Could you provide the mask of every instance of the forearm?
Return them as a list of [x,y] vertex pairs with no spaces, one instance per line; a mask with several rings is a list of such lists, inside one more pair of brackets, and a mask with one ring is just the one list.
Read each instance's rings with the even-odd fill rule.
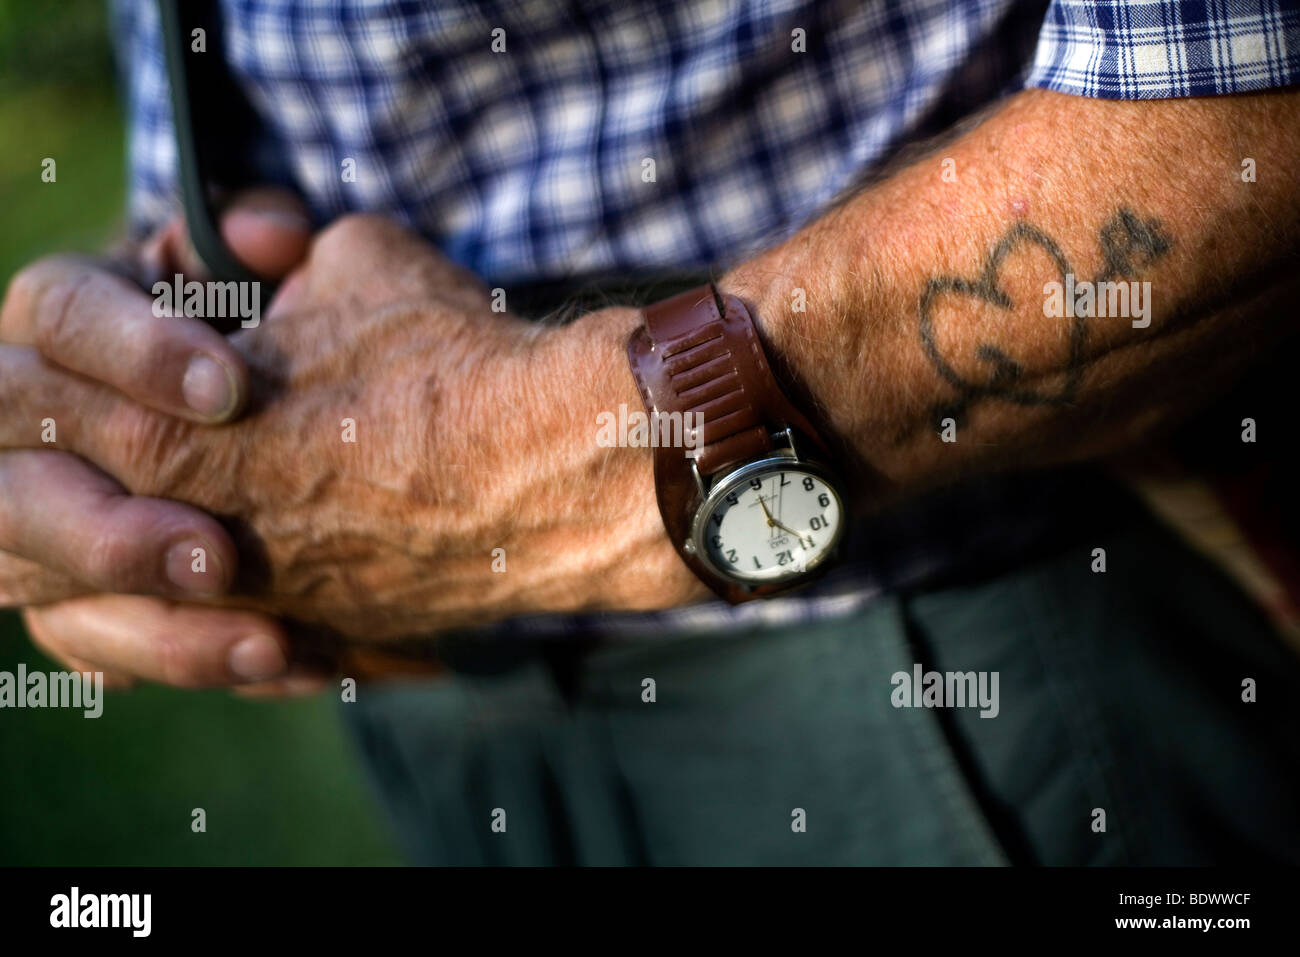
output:
[[[1260,309],[1287,291],[1300,251],[1300,187],[1294,173],[1300,154],[1297,94],[1115,104],[1033,90],[1017,96],[995,115],[956,141],[849,200],[780,246],[730,271],[718,285],[753,305],[770,348],[810,397],[849,455],[894,491],[911,490],[967,472],[1077,458],[1120,447],[1195,401],[1292,323],[1289,309]],[[1056,280],[1069,292],[1072,282],[1149,282],[1149,326],[1130,304],[1128,316],[1049,316],[1045,284]],[[1258,181],[1242,182],[1242,160],[1254,159]]]

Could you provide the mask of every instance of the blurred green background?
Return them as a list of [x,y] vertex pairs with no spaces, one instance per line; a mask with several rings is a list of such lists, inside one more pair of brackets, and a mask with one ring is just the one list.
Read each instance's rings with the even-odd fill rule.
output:
[[[399,859],[354,757],[331,695],[290,702],[248,702],[223,692],[186,692],[146,687],[108,697],[102,718],[86,721],[80,711],[0,709],[0,864],[395,864]],[[121,220],[124,190],[124,143],[121,108],[116,99],[104,0],[0,0],[0,286],[25,262],[56,249],[94,250],[115,235]],[[58,668],[31,647],[16,614],[0,611],[0,671]],[[191,832],[191,811],[198,806],[207,810],[207,833]],[[57,161],[57,183],[41,182],[41,161],[48,156]]]

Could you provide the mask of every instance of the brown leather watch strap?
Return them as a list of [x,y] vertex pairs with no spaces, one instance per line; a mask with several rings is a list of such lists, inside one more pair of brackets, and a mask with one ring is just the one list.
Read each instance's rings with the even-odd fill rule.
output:
[[[737,297],[720,295],[710,283],[645,308],[645,324],[634,332],[628,343],[629,362],[651,421],[660,413],[694,413],[699,428],[693,460],[702,481],[774,450],[774,435],[791,426],[828,458],[829,451],[809,422],[785,397],[771,371],[748,309]],[[717,574],[689,547],[691,523],[702,496],[685,449],[661,445],[655,449],[654,466],[658,503],[667,531],[680,556],[702,580],[728,601],[739,602],[783,590],[779,584],[747,588]]]

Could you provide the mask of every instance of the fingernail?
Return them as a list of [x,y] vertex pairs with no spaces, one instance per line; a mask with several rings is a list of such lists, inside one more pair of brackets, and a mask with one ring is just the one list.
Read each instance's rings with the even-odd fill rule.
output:
[[312,223],[306,215],[295,211],[266,208],[259,209],[248,209],[247,212],[270,225],[276,226],[281,228],[307,232],[311,231]]
[[279,643],[269,635],[257,634],[243,639],[233,646],[228,655],[228,667],[232,674],[245,681],[266,681],[281,675],[287,668],[287,661]]
[[186,370],[181,387],[183,398],[190,409],[207,418],[220,418],[229,413],[235,404],[236,392],[234,378],[223,364],[206,355],[200,354],[192,358]]
[[225,591],[224,569],[219,558],[208,544],[200,539],[189,539],[172,546],[166,553],[165,568],[167,578],[175,586],[185,592],[198,595],[214,595]]
[[222,215],[222,230],[238,226],[242,220],[245,225],[252,223],[264,227],[270,227],[301,232],[312,232],[312,222],[303,212],[271,206],[263,207],[236,204],[225,211]]

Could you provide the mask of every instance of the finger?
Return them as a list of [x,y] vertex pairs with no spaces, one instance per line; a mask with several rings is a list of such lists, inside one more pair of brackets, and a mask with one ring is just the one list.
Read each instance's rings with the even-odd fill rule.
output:
[[[187,499],[186,490],[205,485],[205,475],[232,473],[238,466],[229,459],[238,450],[239,438],[229,429],[204,428],[136,403],[94,382],[51,365],[31,348],[0,345],[0,432],[0,449],[56,449],[78,454],[114,478],[135,495]],[[205,504],[219,511],[220,503],[205,498]]]
[[41,447],[57,443],[66,448],[72,430],[81,418],[80,413],[90,410],[114,394],[82,378],[49,363],[34,348],[0,344],[0,444],[0,449]]
[[[225,202],[219,217],[219,231],[230,251],[253,272],[268,279],[279,279],[304,260],[311,241],[312,225],[305,206],[295,194],[286,190],[268,187],[251,189],[236,194]],[[178,273],[188,280],[206,281],[212,278],[209,270],[195,251],[184,218],[176,217],[154,232],[141,246],[138,257],[142,276],[147,278],[146,289],[158,280],[169,280]]]
[[90,589],[72,577],[11,554],[0,552],[0,608],[20,608],[24,606],[42,604],[88,594]]
[[214,596],[226,592],[233,578],[237,558],[234,544],[222,526],[206,514],[176,502],[128,495],[114,480],[68,452],[41,450],[7,452],[0,455],[0,549],[68,575],[98,591],[189,597]]
[[94,595],[35,609],[30,613],[48,642],[63,655],[93,662],[107,669],[179,687],[226,687],[244,683],[273,681],[288,673],[289,642],[276,621],[258,613],[181,604],[145,597],[114,595]]
[[255,188],[238,193],[226,203],[220,216],[220,230],[223,238],[236,257],[257,274],[273,279],[280,279],[305,260],[312,240],[312,224],[302,201],[292,193],[278,188]]
[[155,307],[155,300],[125,279],[89,261],[72,257],[54,257],[36,262],[18,274],[11,283],[0,312],[0,342],[34,347],[49,361],[111,387],[146,406],[187,419],[209,423],[229,420],[239,412],[248,394],[248,373],[242,358],[220,333],[199,319],[168,316]]
[[104,669],[101,664],[63,652],[57,633],[52,632],[46,621],[46,616],[38,609],[23,609],[22,617],[26,630],[34,645],[44,654],[73,671],[101,674],[104,686],[116,690],[125,690],[134,686],[135,680],[132,676],[124,672]]

